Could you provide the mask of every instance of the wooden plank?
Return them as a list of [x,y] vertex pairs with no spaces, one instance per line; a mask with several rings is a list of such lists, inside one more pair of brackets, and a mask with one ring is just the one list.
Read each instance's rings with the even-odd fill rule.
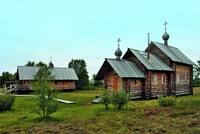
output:
[[[70,104],[75,104],[75,102],[65,100],[61,99],[53,98],[53,100],[63,103]],[[36,95],[16,95],[14,96],[23,97],[36,97]]]
[[68,104],[75,104],[75,102],[65,100],[53,98],[55,100],[59,102],[65,103]]

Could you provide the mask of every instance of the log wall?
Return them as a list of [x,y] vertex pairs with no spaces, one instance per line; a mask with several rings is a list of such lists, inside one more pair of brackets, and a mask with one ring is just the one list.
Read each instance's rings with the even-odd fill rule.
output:
[[189,94],[190,94],[190,90],[191,90],[190,88],[192,83],[191,80],[192,75],[190,74],[192,74],[191,70],[191,66],[184,65],[178,64],[176,64],[176,75],[175,73],[176,77],[176,95]]

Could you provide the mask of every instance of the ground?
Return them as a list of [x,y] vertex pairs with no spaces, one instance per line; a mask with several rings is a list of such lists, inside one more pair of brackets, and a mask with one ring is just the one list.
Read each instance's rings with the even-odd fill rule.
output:
[[73,101],[77,104],[65,104],[59,103],[59,111],[53,114],[52,115],[50,120],[46,121],[40,121],[37,114],[32,113],[31,109],[34,105],[34,98],[28,97],[17,97],[14,106],[11,111],[0,113],[0,133],[5,133],[3,134],[12,133],[56,133],[91,134],[95,133],[99,134],[106,133],[151,133],[196,133],[200,133],[200,88],[194,88],[194,95],[191,95],[179,97],[177,99],[178,106],[171,108],[162,108],[158,106],[157,100],[144,100],[130,101],[126,107],[121,111],[117,111],[115,107],[111,106],[109,110],[105,110],[101,104],[91,104],[90,102],[94,99],[96,95],[101,95],[103,92],[103,90],[95,90],[81,91],[69,92],[65,93],[63,92],[58,94],[57,98]]

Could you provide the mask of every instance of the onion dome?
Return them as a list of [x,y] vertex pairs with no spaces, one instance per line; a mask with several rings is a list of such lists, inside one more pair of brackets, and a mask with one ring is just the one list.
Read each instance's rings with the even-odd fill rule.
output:
[[119,55],[119,58],[122,54],[122,52],[120,48],[118,47],[116,51],[115,52],[115,56],[118,57]]
[[165,32],[162,37],[164,41],[165,40],[168,40],[170,36],[169,35],[165,30]]
[[49,68],[53,68],[54,66],[54,64],[52,62],[52,58],[51,56],[49,64]]
[[120,48],[119,47],[120,46],[119,43],[121,41],[119,37],[117,41],[118,43],[118,48],[117,49],[114,54],[115,54],[116,58],[116,59],[120,60],[121,55],[122,57],[122,52]]
[[49,67],[51,68],[55,67],[54,66],[52,62],[50,60]]
[[164,25],[165,27],[165,32],[162,37],[164,41],[164,45],[168,45],[168,40],[170,36],[169,35],[166,31],[167,30],[166,25],[169,24],[165,21]]

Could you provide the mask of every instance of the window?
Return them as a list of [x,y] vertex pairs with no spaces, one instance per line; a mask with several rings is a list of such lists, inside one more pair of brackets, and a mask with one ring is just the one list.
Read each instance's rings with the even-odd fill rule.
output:
[[55,83],[56,86],[58,83],[58,81],[53,82]]
[[179,84],[180,82],[179,74],[178,76],[177,74],[176,80],[176,84]]
[[134,80],[134,83],[137,84],[138,84],[138,80]]
[[189,74],[186,74],[185,78],[186,76],[186,79],[189,79]]
[[165,84],[165,75],[162,75],[162,84]]
[[154,85],[157,85],[157,78],[158,80],[157,76],[154,76]]

